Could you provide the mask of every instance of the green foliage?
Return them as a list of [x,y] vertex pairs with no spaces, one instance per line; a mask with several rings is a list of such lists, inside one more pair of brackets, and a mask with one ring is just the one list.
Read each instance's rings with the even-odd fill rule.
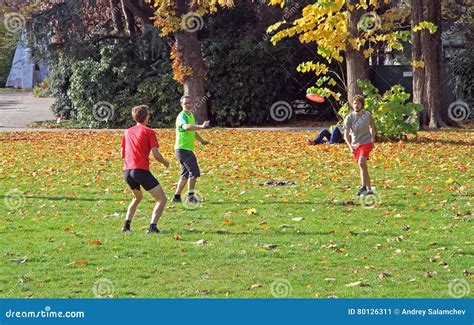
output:
[[[154,127],[169,126],[176,116],[180,109],[179,102],[179,86],[172,78],[169,59],[163,57],[160,61],[151,68],[144,65],[140,62],[135,52],[131,49],[109,45],[103,47],[101,51],[101,60],[97,62],[89,58],[73,64],[69,87],[66,94],[70,99],[79,121],[95,128],[129,127],[133,122],[130,112],[132,107],[142,104],[149,105],[152,118],[149,124]],[[99,102],[108,111],[104,117],[97,110]]]
[[[399,139],[404,139],[409,134],[416,134],[419,128],[417,113],[423,110],[423,105],[409,102],[410,96],[401,85],[396,85],[382,95],[380,94],[378,89],[373,86],[368,80],[359,80],[358,85],[361,89],[365,98],[365,109],[371,112],[375,121],[378,137],[382,139],[388,139],[392,140]],[[349,113],[349,108],[347,102],[341,109],[339,113],[345,118]]]
[[453,75],[452,83],[456,97],[470,102],[474,101],[474,84],[473,80],[474,72],[474,48],[472,47],[465,49],[461,50],[455,54],[449,64],[452,71]]
[[0,88],[5,86],[11,67],[12,62],[18,38],[18,37],[10,34],[6,32],[4,24],[0,24]]
[[49,97],[51,93],[50,90],[50,82],[49,78],[45,78],[41,83],[35,86],[34,85],[33,92],[34,96],[37,97],[41,98],[45,97]]
[[[290,74],[277,62],[282,53],[288,53],[288,47],[273,48],[269,42],[256,43],[253,39],[247,38],[234,45],[229,41],[211,44],[205,51],[209,69],[207,86],[210,94],[210,111],[216,123],[225,126],[238,126],[244,124],[259,124],[269,119],[269,110],[272,104],[277,101],[286,101],[291,98],[293,86]],[[228,53],[223,57],[222,52]]]
[[306,86],[313,78],[311,74],[303,75],[299,74],[296,69],[301,61],[316,52],[316,46],[301,46],[297,40],[286,40],[277,47],[272,46],[270,41],[271,35],[266,32],[268,20],[264,20],[259,16],[265,8],[261,9],[257,4],[249,11],[248,1],[238,1],[232,10],[223,10],[208,18],[201,36],[205,60],[208,66],[207,82],[206,87],[210,96],[209,101],[209,112],[214,123],[221,126],[234,126],[260,124],[267,121],[270,117],[270,109],[273,103],[280,101],[288,101],[305,98]]

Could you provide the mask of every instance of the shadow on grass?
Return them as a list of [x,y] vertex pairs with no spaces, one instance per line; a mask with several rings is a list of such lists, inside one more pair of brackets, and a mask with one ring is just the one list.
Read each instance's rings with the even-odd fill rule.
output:
[[[89,198],[73,197],[59,197],[39,196],[24,196],[24,199],[36,199],[41,200],[62,201],[87,201],[91,202],[106,201],[114,201],[116,202],[124,200],[122,199],[101,198],[99,199]],[[8,195],[3,194],[0,198],[3,199],[10,199],[10,196]]]

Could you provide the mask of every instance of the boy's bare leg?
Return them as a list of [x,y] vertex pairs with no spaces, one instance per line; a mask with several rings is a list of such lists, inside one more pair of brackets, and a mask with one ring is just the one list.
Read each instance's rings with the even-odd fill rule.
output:
[[371,190],[371,183],[369,174],[368,170],[367,159],[366,157],[360,157],[359,159],[360,177],[361,175],[362,186],[367,188],[367,190]]
[[178,182],[177,187],[175,194],[180,196],[185,187],[188,181],[186,178],[180,178]]
[[194,193],[197,181],[197,178],[189,178],[188,185],[188,193]]
[[122,229],[122,231],[130,231],[130,225],[132,220],[141,201],[143,197],[142,192],[139,190],[132,190],[134,197],[128,207],[124,225]]
[[153,211],[150,224],[155,225],[157,224],[164,210],[167,200],[166,195],[160,185],[159,185],[149,191],[149,193],[153,196],[156,201],[155,207]]
[[134,197],[128,207],[127,213],[126,216],[126,220],[131,221],[133,218],[135,214],[139,204],[141,201],[143,197],[142,192],[139,190],[132,190]]

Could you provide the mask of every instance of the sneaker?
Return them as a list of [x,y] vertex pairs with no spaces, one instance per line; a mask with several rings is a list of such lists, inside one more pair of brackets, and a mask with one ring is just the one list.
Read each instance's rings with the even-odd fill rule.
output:
[[315,145],[316,144],[315,141],[308,139],[307,140],[308,144],[311,145]]
[[123,227],[122,230],[122,232],[127,233],[131,232],[131,229],[128,227]]
[[365,186],[363,187],[361,187],[357,194],[357,196],[365,195],[367,194],[367,190]]
[[146,233],[147,234],[159,234],[160,232],[161,231],[157,228],[149,228]]
[[372,190],[368,190],[365,194],[366,195],[374,195],[374,192]]
[[182,202],[181,198],[173,197],[172,199],[172,203],[181,203]]
[[188,196],[186,199],[186,203],[194,204],[203,203],[204,201],[204,200],[195,196]]

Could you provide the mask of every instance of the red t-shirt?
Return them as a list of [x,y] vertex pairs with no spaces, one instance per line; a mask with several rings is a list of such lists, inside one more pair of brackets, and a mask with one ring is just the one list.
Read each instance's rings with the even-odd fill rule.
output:
[[159,146],[155,132],[151,129],[142,125],[136,125],[126,130],[122,140],[122,147],[125,151],[125,157],[124,170],[137,169],[149,170],[150,166],[149,156],[150,152],[153,147],[159,147]]

